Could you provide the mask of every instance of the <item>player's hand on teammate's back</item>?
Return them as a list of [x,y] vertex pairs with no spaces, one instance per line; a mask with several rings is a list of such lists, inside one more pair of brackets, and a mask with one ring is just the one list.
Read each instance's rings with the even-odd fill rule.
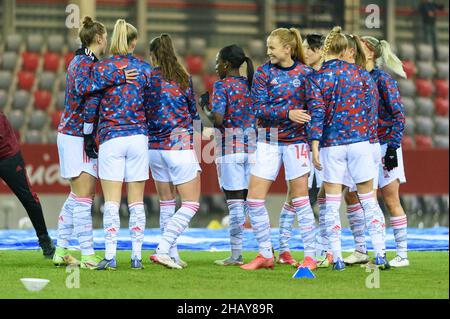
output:
[[92,159],[97,159],[98,157],[98,151],[96,142],[93,136],[93,134],[87,134],[89,135],[84,135],[84,146],[85,152],[88,157]]
[[208,107],[209,105],[210,96],[208,91],[207,91],[200,96],[199,101],[200,106],[204,109]]
[[311,116],[308,114],[306,110],[290,110],[289,113],[289,119],[294,122],[299,124],[303,124],[307,123],[311,120]]
[[388,147],[384,158],[384,165],[387,170],[390,171],[397,167],[398,167],[398,162],[397,153],[396,149],[392,148],[393,147]]
[[124,70],[124,75],[125,73],[126,83],[128,84],[132,84],[134,80],[136,80],[139,74],[136,69],[125,70],[124,69],[128,66],[126,65],[118,68],[121,70]]

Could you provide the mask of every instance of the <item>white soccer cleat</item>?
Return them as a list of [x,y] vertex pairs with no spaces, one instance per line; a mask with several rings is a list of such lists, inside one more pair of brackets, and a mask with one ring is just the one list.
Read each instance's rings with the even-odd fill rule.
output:
[[168,268],[177,269],[183,269],[183,267],[178,264],[168,255],[158,254],[153,254],[150,259],[154,262],[165,266]]
[[369,256],[367,253],[365,254],[355,250],[352,254],[348,256],[343,260],[345,264],[349,265],[358,264],[364,264],[369,262]]
[[389,262],[390,266],[395,268],[408,267],[410,264],[408,259],[407,258],[403,258],[397,255],[396,257]]

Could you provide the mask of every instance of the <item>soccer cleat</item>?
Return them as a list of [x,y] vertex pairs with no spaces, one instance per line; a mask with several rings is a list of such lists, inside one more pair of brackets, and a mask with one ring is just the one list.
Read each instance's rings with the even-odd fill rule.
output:
[[97,268],[99,261],[101,261],[101,258],[95,255],[90,255],[88,256],[82,256],[80,266],[81,269],[88,269],[92,270]]
[[109,260],[105,258],[106,259],[104,259],[100,261],[95,269],[98,270],[108,270],[115,271],[117,268],[116,260],[117,259],[113,258]]
[[410,264],[408,259],[407,258],[403,258],[397,255],[396,257],[389,262],[390,266],[394,268],[408,267]]
[[65,248],[57,247],[56,248],[56,249],[52,259],[53,262],[56,267],[70,266],[77,267],[81,264],[80,263],[76,258],[69,254]]
[[286,251],[282,253],[278,256],[277,264],[286,264],[291,265],[295,267],[297,267],[298,263],[297,261],[293,259],[292,255],[287,251]]
[[214,263],[214,264],[222,266],[235,266],[239,265],[240,266],[244,264],[243,258],[241,254],[237,259],[232,258],[231,256],[228,258],[221,260],[216,260]]
[[343,260],[346,265],[360,264],[364,264],[368,262],[369,262],[369,256],[367,253],[363,253],[356,250],[352,253],[352,254],[348,256]]
[[183,268],[187,268],[188,265],[187,262],[184,261],[180,259],[177,260],[176,258],[172,257],[171,257],[173,261]]
[[180,265],[170,258],[170,256],[165,254],[155,254],[151,256],[150,255],[150,260],[157,264],[163,265],[164,266],[168,268],[175,269],[183,269]]
[[307,256],[303,261],[298,267],[299,268],[303,267],[304,268],[308,268],[312,271],[316,270],[317,268],[317,261],[311,257]]
[[262,255],[258,254],[258,255],[254,260],[247,264],[240,266],[241,269],[246,270],[255,270],[263,268],[269,269],[273,269],[274,267],[274,258],[264,258]]
[[385,256],[382,256],[378,254],[375,259],[375,264],[379,269],[384,270],[390,269],[390,265]]
[[343,260],[339,258],[338,259],[333,265],[333,270],[341,271],[345,270],[345,264]]
[[142,263],[142,260],[136,259],[131,259],[131,269],[135,270],[139,270],[144,269],[144,267]]
[[52,259],[54,255],[56,250],[53,242],[51,238],[47,235],[44,235],[38,238],[39,244],[43,252],[43,254],[46,259]]

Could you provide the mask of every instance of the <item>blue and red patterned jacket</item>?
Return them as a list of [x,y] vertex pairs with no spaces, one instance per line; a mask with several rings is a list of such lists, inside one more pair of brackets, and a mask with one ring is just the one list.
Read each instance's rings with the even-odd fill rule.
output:
[[326,147],[350,144],[365,141],[369,141],[374,134],[373,128],[376,123],[375,119],[379,96],[376,86],[369,73],[355,64],[350,64],[341,60],[334,59],[324,63],[321,69],[308,78],[306,88],[307,104],[312,116],[311,123],[310,140],[320,140],[320,147]]
[[125,66],[129,69],[134,69],[138,70],[139,74],[138,78],[131,84],[126,83],[116,86],[112,86],[105,89],[101,92],[100,100],[100,104],[92,103],[87,103],[85,108],[84,119],[85,123],[94,123],[95,119],[95,113],[99,114],[98,128],[97,132],[100,144],[114,138],[137,135],[147,135],[147,127],[145,97],[146,91],[149,87],[152,68],[149,64],[135,57],[131,54],[125,55],[116,55],[106,59],[94,65],[93,71],[100,84],[101,81],[110,82],[112,77],[121,69]]
[[193,142],[194,121],[198,121],[201,126],[200,117],[197,111],[193,87],[191,77],[189,80],[189,86],[184,91],[177,83],[166,81],[158,68],[154,68],[151,76],[150,91],[147,98],[149,149],[162,150],[180,150],[193,149]]
[[370,74],[377,85],[380,96],[378,112],[378,136],[381,144],[388,144],[388,146],[396,149],[400,147],[405,126],[405,117],[404,108],[396,81],[386,72],[376,67]]
[[[299,62],[295,61],[294,65],[289,68],[285,68],[272,64],[268,62],[258,68],[254,77],[251,93],[254,111],[258,122],[258,132],[261,133],[260,128],[265,128],[266,136],[261,139],[270,142],[270,128],[278,129],[278,145],[285,145],[303,143],[307,143],[308,131],[308,125],[300,125],[289,120],[289,111],[295,109],[306,109],[305,90],[305,84],[307,76],[315,71],[313,69]],[[261,135],[258,139],[260,142]]]
[[83,114],[85,105],[89,99],[92,104],[100,102],[91,93],[99,91],[107,87],[112,86],[119,85],[126,82],[124,71],[118,70],[106,79],[100,79],[97,74],[93,73],[92,68],[98,60],[91,50],[86,48],[82,48],[76,51],[76,55],[70,63],[67,70],[65,96],[65,109],[61,117],[60,123],[58,128],[58,132],[63,134],[81,137],[83,136]]
[[[254,152],[256,145],[256,124],[255,115],[253,111],[248,80],[244,77],[228,77],[222,80],[216,81],[214,85],[212,103],[212,112],[223,115],[223,124],[219,127],[220,135],[215,137],[218,148],[215,155],[220,156],[237,153]],[[252,144],[249,147],[249,142]]]

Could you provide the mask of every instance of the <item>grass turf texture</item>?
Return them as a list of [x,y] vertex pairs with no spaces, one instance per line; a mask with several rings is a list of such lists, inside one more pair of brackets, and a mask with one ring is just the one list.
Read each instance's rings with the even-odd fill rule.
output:
[[[380,272],[380,288],[367,289],[365,283],[370,274],[358,265],[350,267],[341,272],[324,269],[316,270],[316,279],[293,279],[294,268],[287,265],[276,265],[274,270],[243,271],[238,267],[223,267],[212,264],[214,260],[228,257],[228,252],[211,252],[181,251],[181,257],[189,263],[189,268],[182,270],[167,269],[162,266],[153,264],[148,261],[149,251],[143,251],[145,270],[130,270],[129,263],[130,251],[118,251],[118,270],[114,272],[110,271],[80,270],[80,289],[68,289],[65,284],[67,276],[66,269],[54,267],[50,260],[44,260],[40,252],[32,251],[0,251],[0,298],[156,298],[166,299],[177,298],[184,299],[197,298],[201,299],[236,298],[302,299],[343,298],[369,299],[388,298],[449,298],[449,252],[409,252],[410,267]],[[27,292],[20,281],[22,277],[42,278],[49,279],[50,283],[41,292]],[[246,252],[243,257],[247,262],[256,256],[256,252]],[[294,258],[301,259],[302,252],[293,252]],[[394,252],[388,252],[389,260],[394,256]],[[79,252],[73,252],[74,256],[79,257]]]

